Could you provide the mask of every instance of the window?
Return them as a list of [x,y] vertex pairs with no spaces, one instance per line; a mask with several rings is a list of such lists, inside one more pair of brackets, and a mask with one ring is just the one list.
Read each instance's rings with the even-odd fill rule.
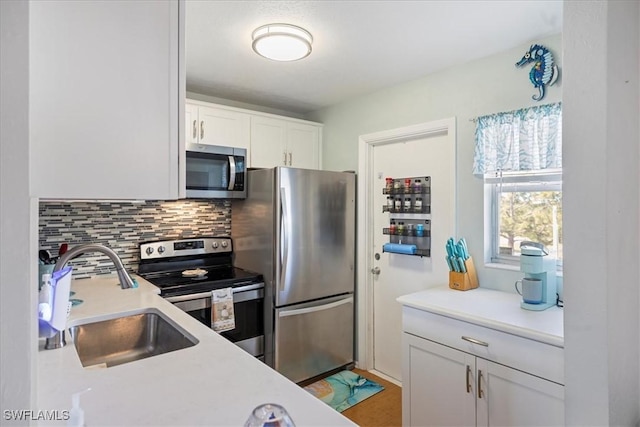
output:
[[562,181],[561,170],[542,174],[524,173],[499,173],[496,178],[485,178],[485,184],[489,187],[490,207],[490,233],[491,261],[495,263],[504,263],[517,265],[519,263],[520,245],[521,241],[532,241],[544,244],[549,254],[558,260],[558,265],[562,266]]
[[486,221],[485,235],[488,240],[486,247],[490,247],[489,259],[495,263],[518,264],[521,241],[534,241],[544,244],[551,256],[556,257],[560,268],[562,264],[562,186],[561,131],[561,105],[557,103],[477,118],[474,174],[483,178],[486,188],[485,211],[489,216]]

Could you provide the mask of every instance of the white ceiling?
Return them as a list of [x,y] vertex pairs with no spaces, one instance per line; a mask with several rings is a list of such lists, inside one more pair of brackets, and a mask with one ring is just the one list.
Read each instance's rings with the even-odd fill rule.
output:
[[[562,1],[513,1],[447,0],[431,1],[285,1],[186,1],[186,53],[187,91],[304,114],[351,98],[422,77],[430,73],[536,41],[545,36],[562,33]],[[299,61],[286,63],[267,60],[254,53],[251,47],[251,34],[254,29],[268,23],[287,23],[300,26],[311,32],[314,38],[311,56]]]

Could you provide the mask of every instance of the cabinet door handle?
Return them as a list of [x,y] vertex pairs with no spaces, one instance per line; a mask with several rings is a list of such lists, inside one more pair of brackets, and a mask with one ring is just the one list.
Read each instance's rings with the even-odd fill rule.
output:
[[471,342],[471,343],[487,347],[489,346],[489,343],[482,341],[476,339],[471,337],[466,336],[462,336],[461,338],[466,341]]
[[478,390],[478,398],[481,399],[482,399],[484,394],[482,390],[482,383],[481,385],[482,379],[482,371],[480,370],[478,370],[478,384],[477,382]]
[[193,123],[193,138],[195,141],[197,134],[197,120],[194,120]]
[[471,391],[470,374],[471,376],[471,367],[468,365],[466,365],[466,389],[467,393],[470,393]]
[[288,153],[289,157],[289,166],[292,166],[292,153],[290,152]]
[[200,139],[202,140],[204,137],[204,121],[201,121],[200,124]]

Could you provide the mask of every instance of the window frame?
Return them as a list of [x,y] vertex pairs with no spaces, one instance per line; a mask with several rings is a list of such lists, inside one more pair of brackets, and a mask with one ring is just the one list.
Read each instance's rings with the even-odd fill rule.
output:
[[[548,169],[539,171],[497,171],[494,176],[485,176],[485,186],[489,186],[488,197],[489,206],[488,213],[490,217],[489,224],[490,229],[488,234],[489,242],[489,259],[491,263],[513,266],[519,266],[520,261],[519,256],[500,254],[500,233],[499,229],[500,217],[499,200],[505,186],[514,188],[510,192],[523,191],[523,189],[533,192],[538,191],[558,191],[562,192],[562,169]],[[562,259],[557,259],[557,270],[562,272]],[[520,190],[516,187],[520,185]]]

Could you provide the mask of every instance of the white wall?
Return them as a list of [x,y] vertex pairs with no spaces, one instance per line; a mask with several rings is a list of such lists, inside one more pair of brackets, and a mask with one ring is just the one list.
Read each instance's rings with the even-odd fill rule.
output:
[[640,418],[639,366],[640,362],[640,330],[638,326],[639,271],[637,255],[640,251],[639,238],[639,196],[634,184],[639,180],[639,76],[639,3],[635,1],[596,2],[572,1],[564,3],[564,50],[565,72],[563,113],[564,121],[564,261],[566,307],[565,312],[565,341],[566,425],[638,425]]
[[[37,242],[37,200],[29,198],[29,155],[28,64],[29,42],[28,1],[0,1],[0,46],[0,125],[0,323],[2,327],[0,333],[0,399],[3,419],[5,410],[36,409],[37,373],[36,363],[37,351],[37,327],[36,300],[37,286],[35,266]],[[30,424],[26,421],[13,425]]]
[[[475,124],[469,120],[481,115],[513,110],[534,105],[561,101],[562,60],[561,56],[562,42],[560,34],[544,39],[530,41],[545,45],[551,49],[561,70],[559,82],[549,88],[543,102],[535,102],[530,98],[535,92],[529,80],[530,67],[516,68],[515,64],[531,45],[522,45],[506,52],[451,68],[408,83],[396,86],[325,109],[311,113],[307,118],[324,123],[323,134],[323,168],[333,170],[356,170],[358,157],[357,136],[384,130],[451,117],[457,117],[457,223],[458,237],[465,237],[470,247],[470,252],[476,261],[480,286],[514,292],[513,283],[523,275],[517,271],[498,270],[485,267],[483,261],[484,255],[483,182],[472,175]],[[446,243],[433,242],[434,246]]]

